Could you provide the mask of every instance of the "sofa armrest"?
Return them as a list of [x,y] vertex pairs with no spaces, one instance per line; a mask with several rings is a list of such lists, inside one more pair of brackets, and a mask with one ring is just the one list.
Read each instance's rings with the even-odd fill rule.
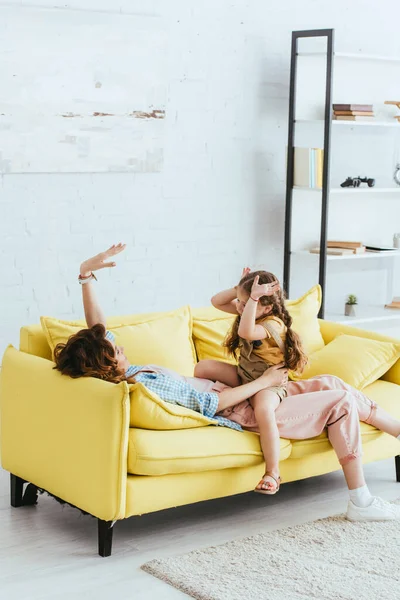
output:
[[[392,337],[387,336],[374,332],[361,329],[343,324],[327,321],[321,319],[319,320],[320,326],[320,330],[325,343],[327,344],[340,334],[352,335],[354,336],[386,342],[393,342],[399,344],[400,340]],[[381,379],[400,385],[400,361],[399,359]]]
[[91,378],[72,379],[55,371],[53,362],[21,352],[10,346],[4,353],[0,383],[1,457],[3,467],[10,472],[38,486],[101,519],[109,521],[124,518],[125,514],[129,420],[129,390],[126,382],[117,385]]

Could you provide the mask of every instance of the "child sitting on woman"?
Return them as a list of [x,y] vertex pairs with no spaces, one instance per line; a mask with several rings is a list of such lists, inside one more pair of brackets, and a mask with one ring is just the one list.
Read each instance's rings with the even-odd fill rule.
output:
[[[279,283],[273,274],[263,271],[250,272],[250,269],[244,269],[239,285],[232,289],[221,292],[212,298],[213,305],[220,310],[238,315],[225,343],[231,355],[239,359],[237,367],[216,361],[203,361],[197,365],[195,374],[200,377],[215,379],[232,386],[256,381],[269,367],[283,362],[287,368],[295,372],[301,372],[305,367],[307,360],[298,335],[291,328],[292,320],[285,306],[284,299]],[[259,493],[272,495],[278,492],[280,485],[279,466],[280,440],[274,412],[287,393],[285,382],[277,386],[272,386],[259,392],[250,400],[259,427],[261,445],[266,465],[265,475],[254,490]]]

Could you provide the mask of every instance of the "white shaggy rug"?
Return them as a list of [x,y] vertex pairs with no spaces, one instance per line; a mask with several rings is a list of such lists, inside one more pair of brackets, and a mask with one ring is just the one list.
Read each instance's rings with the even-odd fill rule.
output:
[[143,570],[161,579],[196,599],[203,600],[400,600],[400,521],[392,522],[350,523],[342,515],[285,529],[266,533],[166,559],[152,561],[142,566]]

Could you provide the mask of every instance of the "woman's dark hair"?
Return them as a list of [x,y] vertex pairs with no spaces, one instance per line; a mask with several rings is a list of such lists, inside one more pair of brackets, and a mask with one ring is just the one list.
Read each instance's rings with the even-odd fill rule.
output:
[[[286,308],[283,291],[279,290],[271,296],[262,296],[258,302],[264,306],[271,306],[271,311],[269,314],[277,317],[282,320],[286,327],[285,353],[284,358],[285,366],[291,370],[301,373],[307,363],[307,357],[303,349],[301,341],[297,333],[292,330],[292,318]],[[250,295],[255,277],[259,276],[259,284],[266,284],[275,282],[278,279],[271,273],[259,270],[245,275],[240,281],[238,287],[243,289],[246,294]],[[235,357],[237,356],[240,340],[238,332],[240,321],[240,315],[234,321],[232,328],[227,337],[224,344],[228,349],[229,353]]]
[[126,380],[125,374],[118,365],[113,345],[106,338],[106,328],[101,324],[97,324],[92,327],[87,329],[83,329],[70,337],[66,343],[60,343],[55,347],[54,354],[55,368],[63,374],[68,375],[73,378],[86,377],[94,377],[110,382],[117,383]]

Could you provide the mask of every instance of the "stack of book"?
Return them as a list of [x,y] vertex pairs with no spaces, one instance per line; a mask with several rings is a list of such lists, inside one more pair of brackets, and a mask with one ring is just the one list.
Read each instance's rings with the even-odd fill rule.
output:
[[[366,246],[362,242],[342,241],[327,241],[327,255],[341,256],[358,254],[362,254],[366,252]],[[316,254],[320,254],[320,247],[310,249],[310,253]]]
[[384,306],[387,308],[389,308],[400,309],[400,297],[394,297],[391,303]]
[[370,121],[374,119],[373,105],[351,104],[333,104],[333,112],[334,110],[333,118],[334,120],[351,121]]
[[323,149],[317,148],[309,148],[295,147],[294,152],[294,186],[306,188],[322,188],[323,172]]

